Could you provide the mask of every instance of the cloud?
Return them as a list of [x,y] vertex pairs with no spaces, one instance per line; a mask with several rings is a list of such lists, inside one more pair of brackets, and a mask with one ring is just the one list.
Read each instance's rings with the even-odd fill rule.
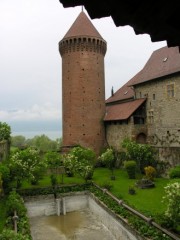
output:
[[7,121],[10,119],[12,120],[10,121],[22,120],[26,121],[33,120],[57,120],[61,118],[61,113],[60,109],[50,103],[44,103],[46,104],[42,105],[35,104],[29,108],[25,109],[20,109],[2,110],[0,112],[0,117],[1,121]]

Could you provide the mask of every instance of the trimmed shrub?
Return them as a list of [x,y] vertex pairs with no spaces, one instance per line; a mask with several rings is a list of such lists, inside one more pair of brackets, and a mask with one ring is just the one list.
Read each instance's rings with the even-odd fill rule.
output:
[[176,178],[180,178],[180,165],[179,165],[175,167],[170,169],[169,176],[171,179]]
[[131,160],[132,161],[126,161],[124,162],[124,166],[127,172],[130,179],[135,179],[136,178],[135,174],[136,176],[136,167],[137,165],[135,161]]
[[155,168],[151,166],[148,166],[144,168],[145,172],[146,178],[153,181],[156,175],[156,169]]

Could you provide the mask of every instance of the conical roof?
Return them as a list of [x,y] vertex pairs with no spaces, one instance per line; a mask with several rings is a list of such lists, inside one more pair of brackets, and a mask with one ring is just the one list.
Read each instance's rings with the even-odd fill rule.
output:
[[103,39],[102,37],[96,29],[90,20],[87,16],[82,10],[68,31],[65,35],[63,39],[66,38],[81,36],[87,36],[99,38]]

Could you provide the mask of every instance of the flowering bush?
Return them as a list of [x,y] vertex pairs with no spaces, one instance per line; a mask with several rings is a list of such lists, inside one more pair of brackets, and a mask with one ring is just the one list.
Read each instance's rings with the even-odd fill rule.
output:
[[148,166],[144,168],[145,172],[146,178],[153,181],[156,175],[156,169],[155,168],[151,166]]
[[93,179],[92,178],[94,171],[95,153],[95,152],[88,148],[79,147],[78,145],[78,147],[74,147],[66,157],[65,156],[64,164],[66,171],[66,172],[69,176],[70,174],[72,175],[76,173],[79,175],[86,181],[89,179]]
[[39,151],[36,150],[31,148],[27,148],[29,149],[21,150],[20,152],[20,150],[12,154],[10,158],[9,165],[10,171],[12,176],[17,182],[17,187],[20,187],[21,183],[21,182],[23,179],[27,179],[30,181],[38,181],[38,180],[41,176],[42,173],[46,166],[45,162],[41,161],[40,158]]
[[107,148],[106,151],[99,156],[99,159],[102,163],[104,165],[110,169],[111,173],[112,176],[111,177],[114,175],[115,162],[115,158],[113,149],[111,148]]
[[167,204],[167,208],[165,212],[165,216],[171,221],[173,222],[174,226],[178,226],[180,223],[180,188],[180,182],[175,182],[170,184],[169,184],[164,188],[165,190],[165,196],[163,198],[163,202],[166,202]]
[[122,142],[122,147],[126,149],[126,158],[130,160],[133,159],[135,162],[136,160],[137,166],[139,171],[144,174],[144,168],[149,165],[154,166],[156,162],[155,159],[155,154],[154,150],[151,145],[147,144],[140,144],[127,138]]
[[67,176],[72,177],[74,175],[76,167],[78,160],[78,158],[70,154],[66,154],[68,155],[64,156],[64,165]]

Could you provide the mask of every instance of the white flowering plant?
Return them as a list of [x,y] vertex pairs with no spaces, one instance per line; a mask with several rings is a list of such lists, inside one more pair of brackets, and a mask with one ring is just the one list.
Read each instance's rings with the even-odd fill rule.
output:
[[9,165],[8,163],[9,166],[12,178],[17,182],[17,187],[18,189],[21,185],[22,180],[28,180],[31,182],[33,182],[39,179],[43,171],[46,167],[46,164],[40,158],[39,151],[35,149],[29,148],[28,148],[24,150],[20,150],[14,153],[10,156]]
[[115,158],[114,152],[112,148],[107,148],[106,151],[99,156],[99,160],[107,167],[110,169],[111,173],[111,177],[115,176],[114,175],[114,171],[116,159]]
[[66,170],[67,173],[71,173],[76,174],[80,176],[87,182],[87,180],[92,179],[93,174],[94,172],[94,168],[95,158],[96,156],[94,151],[88,148],[80,147],[82,146],[76,146],[78,147],[74,147],[66,157],[64,161],[64,163]]
[[165,212],[165,217],[169,219],[173,224],[176,229],[179,225],[180,227],[180,182],[169,183],[165,188],[164,186],[165,191],[165,195],[163,198],[162,202],[167,204],[167,208]]

